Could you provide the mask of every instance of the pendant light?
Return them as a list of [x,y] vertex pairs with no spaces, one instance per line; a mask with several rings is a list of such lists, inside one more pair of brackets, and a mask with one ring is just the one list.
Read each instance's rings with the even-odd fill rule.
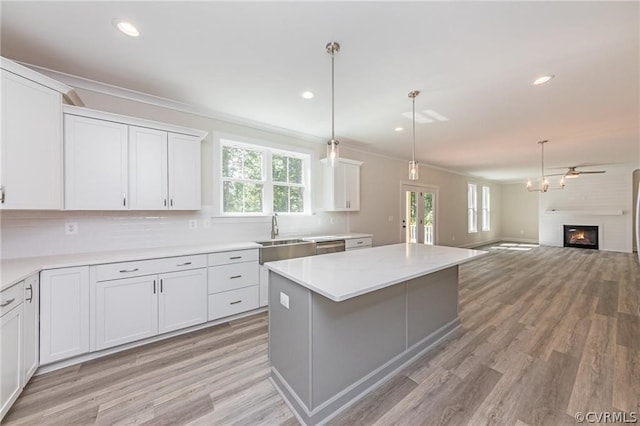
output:
[[341,46],[336,42],[331,42],[326,45],[326,50],[331,56],[331,97],[332,101],[331,108],[332,113],[331,122],[331,140],[327,142],[327,157],[332,167],[336,167],[339,157],[339,141],[335,137],[335,127],[334,123],[335,119],[334,106],[334,59],[335,53],[339,52]]
[[409,92],[408,97],[412,99],[412,112],[413,132],[412,155],[412,159],[409,163],[409,180],[419,180],[419,167],[418,163],[415,158],[415,98],[421,93],[417,90]]
[[545,175],[544,170],[544,146],[549,140],[542,140],[537,142],[541,147],[541,175],[540,186],[537,188],[533,188],[531,180],[528,180],[526,187],[528,191],[532,192],[537,191],[544,193],[551,189],[564,189],[565,185],[564,176],[561,178],[559,187],[549,188],[550,185],[548,179]]

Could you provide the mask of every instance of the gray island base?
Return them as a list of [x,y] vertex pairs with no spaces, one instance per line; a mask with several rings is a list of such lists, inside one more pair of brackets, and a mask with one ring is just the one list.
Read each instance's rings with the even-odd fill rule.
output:
[[[271,365],[271,380],[289,406],[304,424],[316,424],[325,422],[370,392],[404,366],[425,352],[438,341],[459,327],[458,308],[458,266],[456,265],[339,302],[333,301],[271,270],[269,287],[269,354]],[[289,298],[289,309],[281,304],[281,294]]]

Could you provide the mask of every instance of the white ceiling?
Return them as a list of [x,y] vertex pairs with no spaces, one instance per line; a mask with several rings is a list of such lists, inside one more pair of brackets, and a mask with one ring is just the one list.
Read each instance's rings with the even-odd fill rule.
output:
[[[416,125],[418,161],[485,178],[506,181],[539,176],[539,139],[549,139],[544,159],[548,168],[592,164],[582,170],[605,169],[621,163],[640,163],[639,120],[639,2],[148,2],[2,2],[2,55],[16,60],[174,100],[266,124],[327,139],[331,128],[330,90],[331,60],[324,47],[331,40],[342,45],[335,59],[336,137],[345,143],[407,159],[411,156],[411,120],[401,115],[412,110],[408,91],[421,90],[416,102],[417,111],[432,109],[448,117],[450,121]],[[112,19],[125,17],[137,25],[142,35],[134,40],[114,30]],[[546,73],[557,76],[546,85],[532,86],[533,79]],[[306,89],[317,93],[313,100],[303,100],[299,94]],[[398,125],[407,129],[403,132],[393,132]]]

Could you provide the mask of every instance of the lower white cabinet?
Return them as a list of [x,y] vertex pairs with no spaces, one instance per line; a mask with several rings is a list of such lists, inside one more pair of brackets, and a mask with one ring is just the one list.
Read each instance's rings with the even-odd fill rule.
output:
[[39,365],[39,276],[35,274],[25,280],[24,287],[24,297],[23,308],[24,312],[23,331],[24,338],[23,341],[23,363],[22,374],[23,384],[25,385],[35,372]]
[[23,304],[22,300],[23,282],[0,293],[0,342],[0,419],[2,419],[22,390],[22,368],[23,362],[22,358],[23,322]]
[[167,332],[206,322],[207,316],[207,285],[206,268],[196,269],[155,275],[95,282],[94,322],[95,326],[95,351],[143,339]]
[[89,336],[89,266],[65,268],[42,271],[40,277],[40,364],[46,364],[89,352],[90,341]]
[[258,308],[260,304],[260,283],[258,257],[258,250],[252,249],[216,253],[209,255],[208,290],[208,320],[210,321]]
[[364,237],[362,238],[354,238],[345,240],[345,251],[367,248],[372,248],[372,237]]
[[172,331],[207,322],[207,270],[203,268],[187,271],[183,271],[159,275],[160,282],[159,305],[159,333]]

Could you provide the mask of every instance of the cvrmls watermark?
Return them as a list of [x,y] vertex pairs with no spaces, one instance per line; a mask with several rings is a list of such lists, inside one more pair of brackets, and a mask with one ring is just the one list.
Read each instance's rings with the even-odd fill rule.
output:
[[638,412],[620,412],[577,412],[574,416],[578,423],[638,423]]

